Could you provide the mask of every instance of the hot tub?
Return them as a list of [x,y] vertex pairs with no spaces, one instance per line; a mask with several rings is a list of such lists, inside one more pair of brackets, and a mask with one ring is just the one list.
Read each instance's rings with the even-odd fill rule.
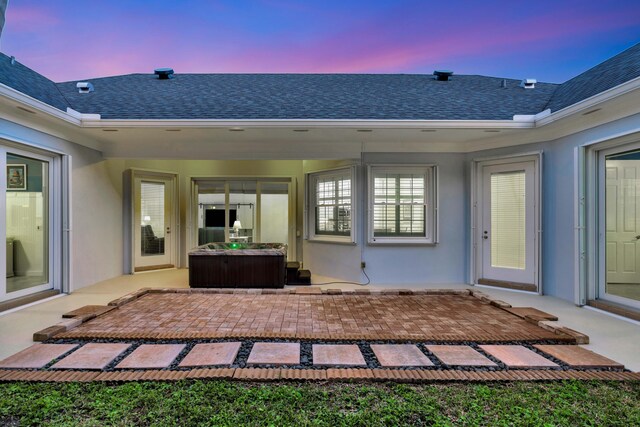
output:
[[189,253],[189,285],[193,288],[212,288],[216,287],[243,288],[283,288],[285,283],[285,272],[287,245],[279,243],[209,243],[192,249]]

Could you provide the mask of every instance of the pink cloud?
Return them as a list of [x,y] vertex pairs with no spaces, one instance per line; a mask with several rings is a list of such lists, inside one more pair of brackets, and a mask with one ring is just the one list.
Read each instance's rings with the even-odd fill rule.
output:
[[6,25],[12,32],[36,32],[40,30],[44,27],[49,27],[57,25],[60,21],[51,11],[44,7],[25,6],[18,3],[9,2],[6,12]]

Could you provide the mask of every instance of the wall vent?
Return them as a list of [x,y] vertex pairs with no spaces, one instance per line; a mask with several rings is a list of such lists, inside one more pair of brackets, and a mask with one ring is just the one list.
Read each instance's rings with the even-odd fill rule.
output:
[[535,79],[523,79],[520,84],[520,88],[521,87],[525,89],[534,89],[537,82],[537,80]]
[[87,93],[94,92],[94,86],[89,82],[79,82],[76,84],[76,88],[77,88],[79,93]]
[[433,73],[435,80],[440,81],[449,81],[450,77],[453,75],[453,71],[447,70],[435,70]]
[[168,79],[172,78],[173,74],[174,74],[174,70],[170,68],[159,68],[154,70],[154,74],[157,75],[160,80]]

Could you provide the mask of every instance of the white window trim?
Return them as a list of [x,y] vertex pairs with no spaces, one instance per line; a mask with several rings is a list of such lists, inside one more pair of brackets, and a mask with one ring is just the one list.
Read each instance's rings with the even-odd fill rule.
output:
[[[310,242],[322,242],[337,243],[356,244],[356,236],[358,212],[357,209],[357,195],[356,170],[355,166],[339,168],[307,173],[305,176],[306,189],[305,194],[305,208],[306,212],[305,219],[305,238]],[[345,176],[349,176],[351,180],[351,230],[349,235],[336,235],[316,234],[315,230],[316,214],[316,182],[318,178],[334,176]]]
[[[438,234],[438,222],[439,217],[438,206],[438,182],[439,174],[437,165],[433,164],[372,164],[367,166],[368,184],[368,211],[367,215],[368,231],[368,244],[373,245],[383,245],[387,244],[402,245],[434,245],[439,243]],[[396,173],[415,173],[424,174],[426,179],[425,186],[425,203],[427,207],[425,214],[425,237],[374,237],[374,220],[373,216],[374,208],[374,173],[381,171]]]

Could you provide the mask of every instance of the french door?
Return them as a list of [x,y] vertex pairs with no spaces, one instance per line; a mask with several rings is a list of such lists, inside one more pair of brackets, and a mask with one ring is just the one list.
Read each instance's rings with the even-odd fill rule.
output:
[[600,152],[599,161],[599,199],[600,203],[599,212],[601,275],[598,288],[597,298],[608,300],[638,308],[640,308],[640,143],[631,146],[619,147]]
[[175,230],[176,217],[175,212],[175,180],[173,176],[164,177],[159,175],[146,175],[136,174],[134,178],[134,216],[133,221],[134,227],[133,231],[134,239],[134,263],[135,271],[143,271],[164,268],[176,267],[176,252],[175,245],[177,237]]
[[53,288],[56,281],[55,256],[52,246],[54,239],[54,231],[58,226],[59,215],[54,215],[54,197],[58,194],[50,187],[54,177],[53,165],[55,158],[37,153],[9,147],[0,147],[0,166],[5,172],[5,178],[0,183],[0,196],[4,205],[0,210],[0,220],[4,225],[0,232],[6,240],[6,245],[0,245],[0,257],[4,256],[5,262],[0,263],[0,275],[3,279],[0,289],[0,301],[10,300]]
[[520,161],[515,159],[508,161],[480,163],[477,169],[477,200],[475,238],[477,255],[476,260],[477,282],[481,284],[492,285],[530,291],[538,291],[538,250],[539,240],[537,234],[539,217],[538,212],[538,165],[536,160]]

